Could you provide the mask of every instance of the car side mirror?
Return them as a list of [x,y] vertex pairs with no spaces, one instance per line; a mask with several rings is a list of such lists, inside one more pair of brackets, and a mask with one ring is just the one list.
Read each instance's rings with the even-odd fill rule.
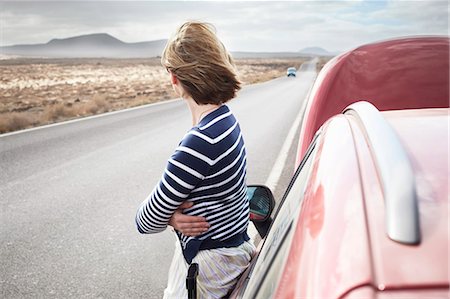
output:
[[275,201],[273,195],[271,191],[268,187],[260,185],[250,185],[247,189],[247,195],[249,200],[250,210],[250,219],[255,226],[260,236],[263,238],[265,237],[272,221],[271,214],[273,210],[275,205]]

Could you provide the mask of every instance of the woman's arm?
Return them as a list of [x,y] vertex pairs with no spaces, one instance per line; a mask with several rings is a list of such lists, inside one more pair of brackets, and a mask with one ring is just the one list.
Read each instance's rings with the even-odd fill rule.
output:
[[[193,226],[198,226],[199,218],[190,218],[186,215],[175,214],[194,188],[201,182],[208,173],[210,168],[207,158],[196,151],[196,145],[198,148],[198,138],[194,143],[192,135],[187,135],[183,140],[179,147],[169,160],[163,175],[161,179],[149,196],[141,205],[137,211],[136,220],[137,228],[140,233],[157,233],[165,230],[173,215],[172,224],[177,229],[188,230],[192,233]],[[189,227],[189,223],[195,223]]]

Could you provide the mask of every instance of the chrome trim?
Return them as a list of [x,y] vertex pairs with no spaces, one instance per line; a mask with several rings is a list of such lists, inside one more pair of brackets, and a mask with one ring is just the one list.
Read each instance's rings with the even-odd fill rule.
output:
[[343,113],[356,116],[360,122],[365,133],[372,155],[375,159],[377,171],[381,181],[384,196],[386,213],[386,227],[388,236],[395,241],[404,244],[419,244],[421,238],[420,233],[419,214],[415,180],[413,170],[407,153],[394,130],[385,119],[375,106],[368,102],[362,101],[348,106]]

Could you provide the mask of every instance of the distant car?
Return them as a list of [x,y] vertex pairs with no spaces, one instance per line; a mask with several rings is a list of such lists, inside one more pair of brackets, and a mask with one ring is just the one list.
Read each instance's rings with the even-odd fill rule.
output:
[[243,275],[229,298],[447,298],[449,287],[448,265],[449,235],[448,219],[449,203],[448,181],[449,177],[448,139],[450,115],[448,85],[449,37],[429,37],[393,40],[364,46],[340,56],[325,66],[319,75],[309,97],[300,137],[299,158],[298,166],[275,214],[271,214],[274,199],[269,189],[263,186],[249,186],[251,218],[262,238],[256,255],[247,271]]
[[287,70],[287,77],[294,76],[295,78],[296,74],[297,71],[295,67],[289,67]]

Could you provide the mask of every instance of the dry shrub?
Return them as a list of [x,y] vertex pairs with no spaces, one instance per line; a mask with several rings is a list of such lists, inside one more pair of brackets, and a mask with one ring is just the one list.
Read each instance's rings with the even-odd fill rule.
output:
[[[0,68],[0,78],[6,78],[6,82],[14,82],[0,93],[0,133],[18,130],[31,126],[42,125],[55,122],[147,104],[178,97],[173,90],[166,72],[160,65],[159,59],[30,59],[26,60],[13,60],[3,63]],[[270,58],[264,59],[252,58],[250,59],[235,59],[240,79],[246,84],[256,83],[266,81],[277,77],[286,75],[286,68],[292,66],[300,66],[304,59],[300,58]],[[34,82],[33,88],[29,87]],[[53,83],[47,85],[47,81]]]
[[161,89],[160,91],[156,92],[153,94],[139,95],[129,99],[121,101],[124,103],[125,108],[133,107],[154,103],[165,100],[172,99],[177,97],[174,92],[168,92],[165,90]]
[[95,114],[109,111],[109,104],[104,95],[95,95],[89,102],[81,103],[57,103],[46,107],[42,113],[38,114],[32,111],[20,112],[2,113],[0,119],[0,134],[3,133],[19,130],[32,126],[46,124],[69,119],[75,117]]
[[109,111],[109,105],[107,99],[106,101],[106,96],[97,94],[95,94],[91,100],[80,107],[80,111],[82,115],[87,115],[100,113]]
[[320,57],[318,62],[316,66],[316,71],[319,73],[325,65],[325,64],[329,62],[333,57]]
[[0,118],[0,133],[4,133],[24,129],[33,125],[36,123],[36,118],[32,113],[26,112],[13,112],[6,114],[2,114]]
[[250,84],[259,83],[274,79],[274,78],[281,77],[286,75],[286,69],[293,66],[294,67],[299,68],[302,63],[307,59],[299,57],[297,58],[277,58],[269,59],[253,58],[237,59],[235,60],[239,78],[245,85]]
[[71,113],[71,108],[67,107],[62,103],[57,103],[46,108],[41,118],[42,121],[47,122],[52,122],[61,119],[73,116],[72,111]]

